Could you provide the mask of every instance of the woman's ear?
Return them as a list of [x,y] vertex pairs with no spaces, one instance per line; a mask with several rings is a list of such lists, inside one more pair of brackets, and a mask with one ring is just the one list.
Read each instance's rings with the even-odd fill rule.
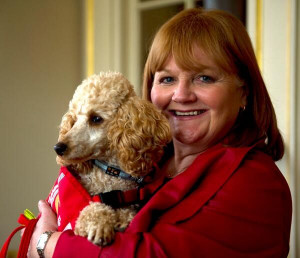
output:
[[108,131],[108,138],[110,145],[110,150],[116,152],[119,165],[123,170],[135,176],[144,176],[152,170],[154,163],[158,162],[162,156],[164,147],[171,139],[170,129],[167,119],[152,104],[145,100],[142,100],[137,97],[133,97],[120,107],[114,119],[110,124]]
[[247,104],[248,91],[248,87],[244,84],[239,88],[241,91],[241,102],[240,107],[243,111],[246,108]]

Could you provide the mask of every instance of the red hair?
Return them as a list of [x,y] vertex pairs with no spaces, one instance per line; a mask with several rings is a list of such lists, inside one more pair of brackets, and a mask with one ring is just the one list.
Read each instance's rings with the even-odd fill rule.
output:
[[163,25],[157,33],[152,44],[144,70],[143,97],[149,100],[155,72],[162,68],[170,55],[173,56],[177,64],[183,69],[188,70],[197,71],[201,65],[195,57],[194,52],[198,46],[209,55],[224,72],[235,75],[242,81],[247,97],[247,102],[246,109],[240,113],[233,128],[228,138],[229,140],[228,144],[232,146],[249,146],[261,139],[265,140],[263,151],[271,155],[274,160],[279,160],[284,155],[284,147],[282,137],[277,126],[276,115],[264,82],[260,72],[249,36],[243,24],[236,18],[230,14],[219,10],[207,10],[194,8],[183,11],[176,15]]

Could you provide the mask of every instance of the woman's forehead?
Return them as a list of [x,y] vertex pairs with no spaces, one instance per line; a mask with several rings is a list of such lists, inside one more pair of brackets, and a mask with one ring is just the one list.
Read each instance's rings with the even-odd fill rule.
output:
[[159,67],[158,71],[164,70],[168,70],[173,65],[175,65],[184,70],[190,71],[211,70],[217,71],[221,71],[222,69],[216,62],[214,57],[213,57],[207,53],[202,49],[198,47],[194,50],[192,55],[177,55],[177,53],[176,52],[169,55],[166,59],[164,63]]

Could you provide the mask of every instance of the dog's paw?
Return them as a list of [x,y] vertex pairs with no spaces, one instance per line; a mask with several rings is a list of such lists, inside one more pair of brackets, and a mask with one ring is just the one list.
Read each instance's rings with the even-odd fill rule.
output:
[[116,215],[114,210],[110,207],[104,204],[98,203],[91,203],[82,210],[76,222],[74,233],[78,235],[85,237],[87,237],[88,240],[97,245],[104,246],[110,244],[114,239],[115,234],[114,227],[116,220]]
[[127,227],[130,223],[134,217],[136,215],[137,211],[134,207],[129,207],[131,208],[121,208],[116,210],[117,219],[115,224],[114,226],[116,231],[123,232]]

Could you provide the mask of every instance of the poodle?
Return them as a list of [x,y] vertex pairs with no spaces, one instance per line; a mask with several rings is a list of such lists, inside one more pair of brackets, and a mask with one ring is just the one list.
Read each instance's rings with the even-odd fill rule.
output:
[[[154,164],[160,160],[163,154],[163,150],[167,143],[171,140],[168,122],[164,115],[149,102],[138,97],[129,81],[119,72],[101,72],[100,74],[91,76],[78,86],[70,103],[68,112],[64,115],[61,122],[58,142],[54,148],[57,154],[57,163],[62,166],[66,166],[78,179],[81,184],[88,192],[92,196],[117,190],[125,191],[137,188],[140,181],[152,171]],[[80,212],[75,227],[75,234],[88,238],[91,242],[102,246],[110,244],[114,238],[115,231],[121,231],[125,229],[133,218],[137,211],[136,205],[132,205],[122,208],[116,208],[100,202],[92,202]],[[120,170],[133,180],[127,180],[104,173],[101,164],[108,165],[114,170]],[[97,166],[97,162],[102,163]]]

